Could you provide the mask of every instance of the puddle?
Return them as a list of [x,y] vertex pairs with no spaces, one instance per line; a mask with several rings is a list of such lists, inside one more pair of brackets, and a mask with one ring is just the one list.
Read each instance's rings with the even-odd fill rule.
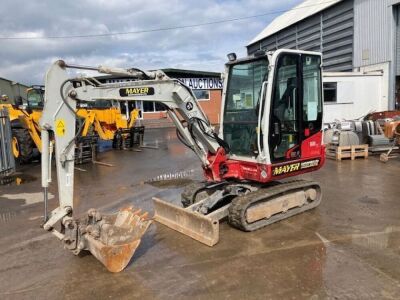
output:
[[[14,200],[13,202],[16,204],[24,206],[43,202],[43,194],[42,192],[28,193],[20,192],[22,193],[12,194],[4,194],[0,195],[0,199],[4,198],[5,199],[10,200]],[[51,193],[48,194],[48,199],[50,200],[54,198],[54,195]]]
[[25,174],[16,174],[8,176],[7,176],[0,178],[0,185],[22,185],[27,183],[32,182],[37,180],[37,177]]

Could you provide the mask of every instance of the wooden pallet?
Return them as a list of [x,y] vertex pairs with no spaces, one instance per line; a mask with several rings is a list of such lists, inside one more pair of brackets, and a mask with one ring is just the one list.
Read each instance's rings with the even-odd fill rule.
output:
[[349,159],[353,160],[359,157],[367,159],[368,157],[368,146],[366,143],[365,145],[343,146],[331,145],[327,145],[326,150],[326,157],[332,159],[338,160],[339,161],[343,159],[349,158]]

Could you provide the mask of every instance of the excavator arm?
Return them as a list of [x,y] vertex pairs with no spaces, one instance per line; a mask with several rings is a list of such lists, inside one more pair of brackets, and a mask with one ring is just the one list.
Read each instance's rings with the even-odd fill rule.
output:
[[[161,71],[151,72],[143,72],[137,69],[128,71],[101,67],[95,68],[68,65],[63,61],[56,61],[48,71],[45,79],[46,87],[43,113],[40,124],[42,129],[42,185],[44,189],[45,215],[44,229],[50,231],[65,243],[67,248],[77,254],[82,250],[88,250],[104,263],[109,270],[119,271],[124,268],[127,258],[119,265],[114,267],[114,262],[122,259],[108,257],[109,253],[102,248],[111,246],[106,243],[98,243],[99,240],[109,240],[107,234],[101,228],[105,226],[118,226],[113,222],[122,223],[117,220],[122,218],[129,223],[136,216],[138,220],[133,221],[142,234],[150,223],[144,217],[133,210],[120,212],[117,217],[109,217],[112,221],[107,221],[107,216],[101,216],[97,211],[90,211],[86,219],[78,221],[73,218],[74,206],[73,200],[74,182],[74,158],[75,140],[85,128],[85,124],[79,117],[76,111],[76,101],[114,100],[119,101],[156,101],[164,104],[171,119],[175,125],[181,141],[195,152],[206,170],[209,166],[209,155],[215,155],[224,144],[218,137],[191,90],[179,81],[168,77]],[[124,83],[101,84],[97,80],[88,78],[69,78],[67,72],[68,68],[88,69],[110,74],[122,74],[131,76],[135,80]],[[56,164],[59,206],[48,214],[47,209],[47,191],[51,178],[51,163],[53,148],[52,139],[55,143],[55,160]],[[61,230],[56,230],[55,225],[61,221]],[[134,242],[140,241],[140,236],[135,232],[131,232],[135,236],[139,236]],[[112,261],[111,265],[106,263]]]

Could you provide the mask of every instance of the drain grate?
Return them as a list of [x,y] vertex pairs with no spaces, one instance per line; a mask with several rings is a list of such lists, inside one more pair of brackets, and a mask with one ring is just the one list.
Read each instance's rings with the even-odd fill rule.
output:
[[0,223],[6,223],[14,219],[15,217],[16,219],[17,213],[15,212],[3,212],[5,213],[0,213]]
[[145,183],[150,183],[155,182],[172,180],[183,179],[187,178],[193,175],[194,174],[194,170],[192,169],[190,170],[178,171],[178,172],[162,174],[145,181]]

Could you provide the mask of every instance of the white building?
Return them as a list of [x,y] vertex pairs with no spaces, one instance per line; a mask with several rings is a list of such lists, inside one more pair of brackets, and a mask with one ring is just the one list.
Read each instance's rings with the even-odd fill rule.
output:
[[323,72],[324,92],[324,123],[330,123],[339,120],[351,120],[358,119],[374,111],[382,111],[387,105],[385,94],[386,89],[383,78],[383,74],[379,72],[365,74],[358,72]]

